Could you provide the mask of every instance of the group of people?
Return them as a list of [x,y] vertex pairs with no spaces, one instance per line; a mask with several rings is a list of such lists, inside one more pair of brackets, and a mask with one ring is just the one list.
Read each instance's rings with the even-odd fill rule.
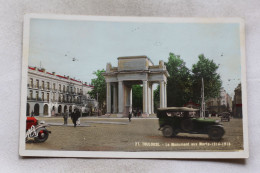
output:
[[67,125],[67,121],[69,117],[70,116],[72,121],[74,125],[75,128],[77,124],[80,125],[80,121],[79,119],[80,115],[80,111],[77,109],[75,109],[70,115],[69,112],[67,109],[66,111],[63,115],[64,121],[64,125]]

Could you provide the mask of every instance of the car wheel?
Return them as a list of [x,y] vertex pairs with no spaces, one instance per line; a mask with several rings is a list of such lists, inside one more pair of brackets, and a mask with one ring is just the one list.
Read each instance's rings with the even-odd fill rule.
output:
[[35,141],[40,143],[46,141],[48,138],[49,134],[48,130],[44,129],[39,129],[38,131],[38,135],[35,139]]
[[174,136],[173,135],[174,133],[172,132],[174,132],[172,127],[168,125],[165,125],[163,128],[163,132],[162,130],[163,136],[168,137]]
[[221,127],[210,127],[210,128],[208,132],[209,138],[213,140],[220,140],[224,134],[224,129]]

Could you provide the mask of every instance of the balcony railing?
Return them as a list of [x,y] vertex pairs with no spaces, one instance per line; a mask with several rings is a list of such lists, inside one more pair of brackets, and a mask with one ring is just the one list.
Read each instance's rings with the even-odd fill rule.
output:
[[27,100],[30,101],[36,101],[45,102],[49,102],[49,100],[48,99],[36,98],[31,97],[27,97]]

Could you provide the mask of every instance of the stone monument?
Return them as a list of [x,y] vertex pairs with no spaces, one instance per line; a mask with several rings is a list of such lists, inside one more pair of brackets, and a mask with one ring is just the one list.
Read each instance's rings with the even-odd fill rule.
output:
[[167,99],[166,88],[167,78],[169,75],[167,71],[163,61],[159,61],[159,65],[154,65],[152,61],[146,56],[127,56],[125,57],[118,57],[118,67],[114,67],[109,63],[107,63],[106,72],[102,74],[105,76],[107,88],[106,96],[107,114],[117,114],[117,117],[122,117],[127,116],[129,112],[132,112],[132,85],[139,84],[143,86],[143,102],[142,117],[148,117],[149,115],[154,113],[153,92],[153,84],[157,82],[160,86],[160,108],[167,107]]

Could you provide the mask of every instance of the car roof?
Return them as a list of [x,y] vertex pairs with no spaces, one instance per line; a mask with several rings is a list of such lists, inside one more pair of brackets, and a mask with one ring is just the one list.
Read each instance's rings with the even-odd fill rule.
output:
[[199,109],[195,109],[186,107],[167,107],[165,108],[159,108],[156,110],[163,111],[167,110],[169,111],[173,111],[188,112],[192,112],[199,111]]

